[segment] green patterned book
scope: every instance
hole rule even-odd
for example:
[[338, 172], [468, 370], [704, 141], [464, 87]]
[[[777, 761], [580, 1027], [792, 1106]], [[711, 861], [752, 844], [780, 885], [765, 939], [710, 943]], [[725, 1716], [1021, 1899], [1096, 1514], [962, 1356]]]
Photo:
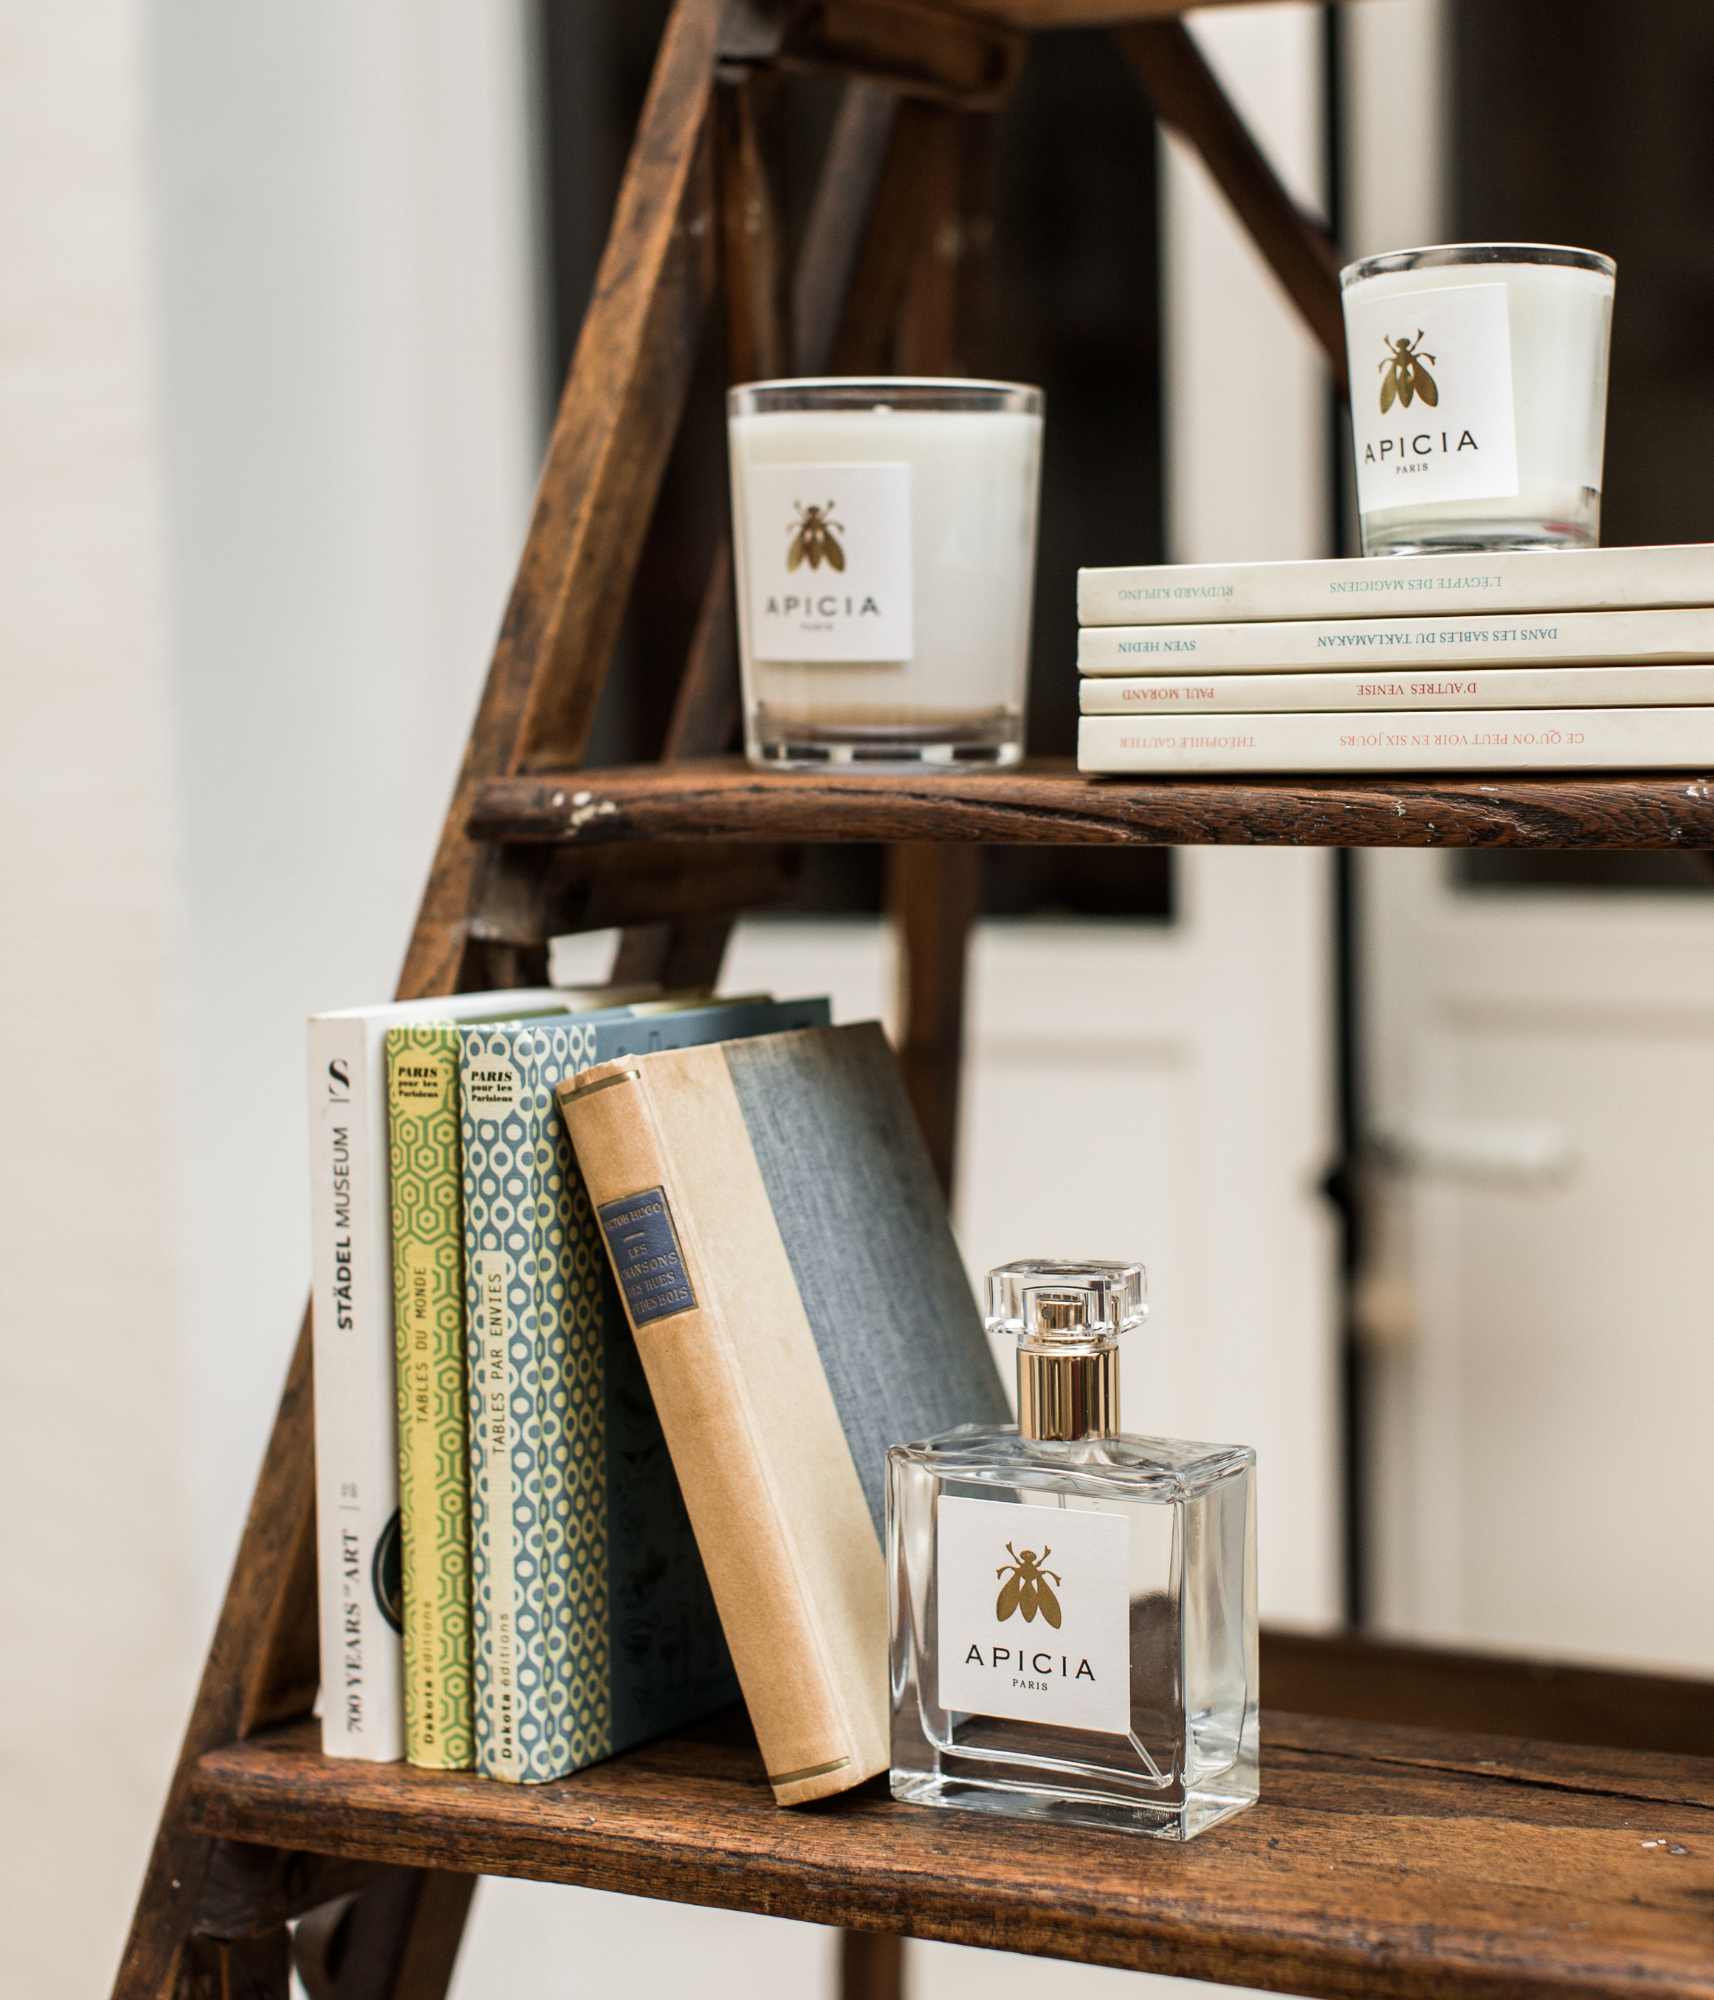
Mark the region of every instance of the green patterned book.
[[470, 1557], [458, 1030], [449, 1022], [390, 1028], [386, 1036], [397, 1362], [406, 1758], [415, 1765], [457, 1771], [474, 1764], [470, 1603]]
[[470, 1028], [460, 1031], [471, 1488], [476, 1763], [483, 1774], [520, 1783], [554, 1779], [737, 1698], [729, 1655], [641, 1365], [554, 1099], [554, 1084], [596, 1063], [634, 1054], [826, 1023], [826, 1000], [784, 1003], [720, 1002], [627, 1020], [600, 1017]]

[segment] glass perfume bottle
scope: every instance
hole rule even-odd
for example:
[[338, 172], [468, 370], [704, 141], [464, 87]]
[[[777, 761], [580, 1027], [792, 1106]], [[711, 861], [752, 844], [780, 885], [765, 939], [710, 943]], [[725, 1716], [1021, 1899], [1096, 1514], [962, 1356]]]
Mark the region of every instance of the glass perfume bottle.
[[897, 1799], [1187, 1840], [1258, 1797], [1257, 1652], [1253, 1450], [1120, 1434], [1118, 1426], [1118, 1338], [1146, 1317], [1140, 1264], [1020, 1262], [990, 1272], [988, 1328], [1017, 1336], [1019, 1424], [962, 1428], [888, 1452], [887, 1506], [892, 1638], [892, 1792]]

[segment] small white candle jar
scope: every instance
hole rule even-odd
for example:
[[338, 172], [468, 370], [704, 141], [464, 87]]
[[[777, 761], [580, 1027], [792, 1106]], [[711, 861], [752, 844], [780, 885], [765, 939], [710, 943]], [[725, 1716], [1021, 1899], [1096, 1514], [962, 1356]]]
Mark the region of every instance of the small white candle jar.
[[783, 380], [739, 386], [728, 393], [735, 564], [748, 757], [766, 768], [865, 766], [951, 769], [1012, 764], [1021, 758], [1039, 480], [1043, 395], [1034, 387], [992, 382], [884, 378]]
[[1598, 253], [1551, 245], [1443, 245], [1370, 257], [1341, 273], [1361, 537], [1365, 555], [1594, 546], [1598, 541], [1614, 262]]

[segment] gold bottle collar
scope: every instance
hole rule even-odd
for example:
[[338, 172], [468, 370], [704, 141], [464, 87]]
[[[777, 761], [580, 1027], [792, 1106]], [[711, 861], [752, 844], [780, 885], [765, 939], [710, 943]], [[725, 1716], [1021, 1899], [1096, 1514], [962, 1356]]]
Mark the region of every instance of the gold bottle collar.
[[1062, 1340], [1038, 1342], [1025, 1335], [1017, 1345], [1019, 1434], [1031, 1438], [1069, 1441], [1117, 1435], [1119, 1428], [1118, 1344], [1110, 1335], [1072, 1345]]

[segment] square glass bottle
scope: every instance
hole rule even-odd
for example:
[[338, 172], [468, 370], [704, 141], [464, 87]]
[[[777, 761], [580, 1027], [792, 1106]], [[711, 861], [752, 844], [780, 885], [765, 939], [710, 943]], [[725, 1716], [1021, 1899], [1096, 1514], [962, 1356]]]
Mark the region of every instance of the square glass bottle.
[[1019, 1425], [961, 1428], [888, 1452], [887, 1533], [891, 1607], [892, 1795], [904, 1800], [1187, 1840], [1258, 1797], [1258, 1691], [1253, 1450], [1119, 1434], [1117, 1337], [1145, 1318], [1140, 1264], [1024, 1262], [990, 1272], [988, 1326], [1018, 1339]]

